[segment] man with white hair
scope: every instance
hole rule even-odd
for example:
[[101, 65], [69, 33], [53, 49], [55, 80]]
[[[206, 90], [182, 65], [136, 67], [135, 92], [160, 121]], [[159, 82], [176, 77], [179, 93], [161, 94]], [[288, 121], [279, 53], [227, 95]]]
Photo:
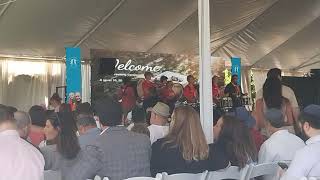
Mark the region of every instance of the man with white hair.
[[14, 119], [16, 120], [17, 130], [21, 138], [27, 140], [29, 135], [31, 124], [31, 120], [29, 114], [25, 112], [21, 111], [18, 111], [14, 113]]

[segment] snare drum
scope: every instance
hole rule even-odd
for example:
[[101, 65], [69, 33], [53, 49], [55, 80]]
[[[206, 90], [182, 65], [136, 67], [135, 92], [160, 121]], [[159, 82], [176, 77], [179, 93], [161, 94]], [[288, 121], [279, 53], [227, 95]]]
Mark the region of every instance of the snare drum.
[[248, 96], [243, 96], [241, 99], [241, 106], [250, 105], [251, 104], [250, 99]]
[[219, 106], [221, 108], [232, 108], [233, 107], [233, 103], [232, 98], [228, 97], [223, 97], [225, 98], [220, 99]]

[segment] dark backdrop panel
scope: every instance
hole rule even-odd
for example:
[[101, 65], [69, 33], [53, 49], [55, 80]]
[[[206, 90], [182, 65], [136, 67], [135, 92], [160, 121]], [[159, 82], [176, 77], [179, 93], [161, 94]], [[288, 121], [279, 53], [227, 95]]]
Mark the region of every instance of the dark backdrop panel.
[[292, 88], [295, 93], [298, 102], [301, 107], [304, 107], [311, 104], [319, 104], [320, 106], [320, 78], [312, 77], [283, 77], [283, 83], [288, 86]]

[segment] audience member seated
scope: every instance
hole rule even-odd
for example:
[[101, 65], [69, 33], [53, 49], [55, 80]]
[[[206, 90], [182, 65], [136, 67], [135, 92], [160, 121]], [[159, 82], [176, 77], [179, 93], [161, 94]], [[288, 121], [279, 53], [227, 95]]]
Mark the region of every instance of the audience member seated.
[[7, 106], [7, 108], [9, 112], [13, 117], [14, 115], [14, 113], [18, 111], [18, 109], [12, 106]]
[[24, 179], [29, 180], [42, 180], [44, 171], [44, 161], [43, 157], [39, 151], [34, 147], [26, 141], [20, 138], [19, 134], [16, 129], [15, 121], [12, 116], [11, 112], [9, 112], [6, 106], [2, 105], [0, 107], [0, 142], [1, 146], [0, 155], [1, 159], [0, 164], [1, 173], [0, 178], [2, 180], [20, 180]]
[[261, 134], [258, 130], [254, 128], [256, 123], [256, 121], [253, 117], [250, 112], [249, 113], [245, 107], [238, 107], [232, 110], [232, 111], [228, 113], [228, 115], [233, 116], [239, 119], [240, 120], [242, 120], [249, 129], [251, 133], [251, 137], [252, 136], [256, 146], [257, 150], [259, 151], [261, 146], [265, 140], [266, 138], [263, 136]]
[[[256, 107], [254, 113], [256, 117], [257, 123], [256, 125], [258, 129], [265, 129], [265, 124], [264, 113], [267, 109], [274, 108], [279, 109], [283, 112], [285, 119], [285, 126], [291, 126], [293, 127], [294, 123], [294, 118], [293, 109], [291, 105], [289, 100], [282, 95], [282, 88], [281, 81], [277, 78], [268, 78], [265, 82], [263, 86], [263, 98], [258, 99], [256, 103]], [[290, 132], [294, 133], [294, 128], [291, 128], [293, 130]]]
[[143, 108], [135, 107], [132, 111], [132, 117], [131, 121], [132, 123], [126, 128], [129, 130], [131, 130], [134, 125], [138, 123], [141, 124], [146, 124], [146, 114]]
[[100, 135], [101, 131], [97, 127], [95, 120], [92, 116], [89, 116], [85, 117], [78, 117], [77, 122], [78, 131], [80, 135], [79, 139], [79, 143], [81, 147], [82, 148], [86, 147], [86, 146], [95, 141], [96, 138]]
[[208, 145], [200, 122], [199, 115], [191, 106], [182, 106], [176, 108], [173, 113], [170, 127], [171, 127], [169, 134], [152, 145], [151, 170], [152, 176], [154, 176], [158, 173], [167, 172], [168, 174], [183, 173], [200, 173], [206, 170], [214, 171], [215, 170], [222, 169], [228, 166], [229, 162], [224, 151], [216, 146]]
[[26, 140], [28, 140], [31, 124], [30, 116], [26, 112], [18, 111], [14, 113], [14, 118], [16, 121], [17, 130], [19, 133], [20, 137]]
[[170, 115], [170, 110], [169, 106], [161, 102], [158, 102], [153, 108], [151, 113], [151, 117], [150, 122], [151, 124], [148, 128], [150, 132], [150, 137], [151, 145], [159, 139], [162, 138], [168, 134], [169, 130], [168, 122], [168, 118]]
[[45, 138], [44, 130], [43, 130], [46, 124], [46, 112], [44, 108], [43, 110], [43, 107], [37, 105], [30, 107], [29, 113], [31, 120], [32, 124], [30, 130], [29, 137], [31, 141], [32, 144], [36, 146], [39, 146], [40, 142], [41, 142], [46, 139]]
[[52, 123], [54, 127], [57, 127], [58, 131], [56, 140], [56, 144], [46, 146], [40, 149], [45, 159], [45, 170], [61, 171], [61, 180], [75, 180], [86, 179], [85, 177], [79, 176], [81, 174], [77, 173], [83, 170], [80, 162], [87, 160], [83, 158], [85, 157], [81, 150], [78, 142], [78, 138], [73, 128], [74, 126], [72, 123], [74, 122], [72, 114], [67, 112], [61, 112], [57, 113], [52, 113], [48, 118], [48, 122]]
[[[83, 117], [92, 116], [92, 117], [94, 116], [92, 107], [91, 107], [90, 103], [86, 102], [82, 103], [79, 103], [81, 104], [77, 105], [75, 113], [76, 117], [76, 119], [79, 118]], [[79, 117], [80, 116], [82, 117]]]
[[58, 117], [55, 112], [50, 113], [52, 114], [48, 114], [48, 117], [46, 121], [46, 125], [44, 129], [45, 139], [45, 140], [40, 143], [39, 146], [41, 148], [42, 148], [48, 145], [56, 145], [58, 140], [59, 128], [60, 123]]
[[[278, 162], [282, 162], [287, 163], [291, 162], [296, 152], [297, 151], [305, 146], [304, 142], [300, 138], [293, 134], [288, 132], [288, 130], [283, 129], [284, 123], [284, 117], [281, 110], [275, 109], [270, 109], [265, 112], [266, 126], [267, 133], [271, 135], [268, 140], [263, 143], [259, 152], [258, 161], [259, 164], [265, 163]], [[263, 179], [268, 179], [272, 180], [276, 177], [266, 177]]]
[[303, 177], [320, 177], [320, 119], [320, 105], [308, 105], [302, 112], [299, 118], [300, 124], [302, 128], [302, 133], [306, 138], [304, 139], [310, 138], [306, 142], [306, 146], [303, 148], [297, 151], [287, 171], [281, 180], [291, 180], [300, 179]]
[[227, 152], [227, 157], [233, 166], [237, 166], [241, 168], [245, 167], [246, 165], [257, 161], [257, 152], [255, 144], [249, 130], [243, 121], [240, 120], [235, 117], [231, 116], [224, 116], [219, 119], [217, 123], [213, 129], [215, 141], [215, 145], [221, 148], [223, 152]]
[[147, 136], [129, 131], [125, 127], [121, 125], [122, 116], [122, 112], [120, 103], [105, 98], [97, 101], [94, 105], [94, 109], [96, 114], [99, 118], [102, 125], [103, 131], [94, 144], [86, 147], [85, 151], [89, 155], [88, 159], [84, 164], [82, 169], [79, 173], [87, 176], [86, 179], [93, 179], [94, 175], [99, 175], [101, 177], [107, 177], [111, 180], [122, 180], [131, 177], [150, 176], [150, 166], [151, 146], [149, 138]]
[[148, 136], [149, 138], [150, 136], [150, 132], [148, 128], [145, 123], [137, 123], [132, 127], [131, 131], [137, 133], [143, 134]]

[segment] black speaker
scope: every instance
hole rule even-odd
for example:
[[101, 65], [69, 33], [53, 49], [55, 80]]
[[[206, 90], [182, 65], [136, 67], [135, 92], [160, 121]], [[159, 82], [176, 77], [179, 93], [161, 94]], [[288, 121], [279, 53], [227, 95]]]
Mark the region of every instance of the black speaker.
[[115, 72], [116, 58], [100, 58], [98, 61], [99, 66], [98, 67], [98, 74], [99, 76], [106, 75], [113, 75]]

